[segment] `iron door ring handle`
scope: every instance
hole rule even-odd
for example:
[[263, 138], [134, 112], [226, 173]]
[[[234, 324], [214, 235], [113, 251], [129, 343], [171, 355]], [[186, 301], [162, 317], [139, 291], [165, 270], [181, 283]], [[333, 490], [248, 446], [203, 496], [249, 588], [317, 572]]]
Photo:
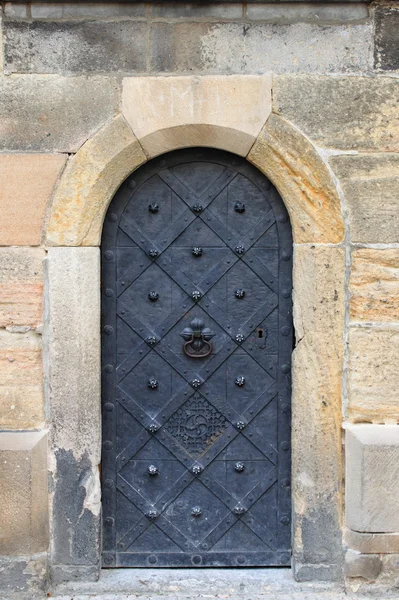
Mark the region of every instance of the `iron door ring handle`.
[[184, 353], [188, 356], [192, 358], [204, 358], [208, 356], [212, 353], [213, 348], [212, 343], [208, 341], [203, 338], [202, 333], [201, 336], [202, 347], [199, 353], [189, 349], [194, 341], [194, 333], [190, 340], [184, 343]]

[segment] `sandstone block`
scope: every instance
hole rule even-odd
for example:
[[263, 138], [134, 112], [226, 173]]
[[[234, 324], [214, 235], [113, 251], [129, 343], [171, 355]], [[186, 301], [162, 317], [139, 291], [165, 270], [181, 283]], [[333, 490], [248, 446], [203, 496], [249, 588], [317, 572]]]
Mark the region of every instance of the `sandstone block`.
[[44, 421], [43, 374], [41, 351], [41, 337], [31, 331], [24, 333], [12, 333], [1, 329], [0, 334], [0, 429], [29, 429], [42, 426]]
[[359, 532], [399, 532], [399, 514], [397, 509], [399, 502], [399, 425], [381, 425], [359, 424], [347, 426], [346, 435], [346, 524], [352, 529]]
[[375, 68], [385, 71], [395, 71], [399, 70], [399, 56], [398, 39], [399, 17], [399, 10], [398, 5], [393, 4], [384, 6], [375, 6], [375, 37], [374, 64]]
[[352, 253], [352, 264], [350, 280], [350, 313], [352, 320], [365, 321], [399, 322], [399, 249], [355, 249]]
[[72, 73], [130, 71], [146, 71], [146, 55], [145, 51], [147, 26], [145, 22], [130, 20], [120, 21], [87, 20], [77, 21], [39, 21], [27, 22], [6, 20], [3, 25], [4, 49], [4, 69], [6, 73]]
[[282, 195], [290, 215], [295, 243], [338, 243], [343, 239], [344, 228], [339, 198], [329, 171], [316, 150], [308, 140], [289, 123], [275, 115], [271, 115], [248, 155], [247, 159], [268, 176]]
[[366, 5], [358, 3], [352, 5], [345, 3], [340, 4], [322, 3], [318, 4], [310, 3], [295, 3], [291, 2], [283, 3], [263, 3], [255, 2], [253, 3], [248, 3], [246, 12], [248, 19], [282, 24], [300, 22], [312, 22], [320, 24], [345, 23], [358, 22], [367, 20], [368, 16], [368, 10]]
[[[100, 373], [100, 259], [98, 248], [65, 248], [49, 248], [46, 264], [46, 320], [44, 334], [46, 392], [53, 423], [51, 442], [52, 470], [54, 485], [52, 500], [52, 564], [57, 565], [88, 566], [99, 567], [101, 494], [98, 468], [101, 448]], [[70, 497], [71, 489], [75, 491], [73, 501]]]
[[118, 116], [114, 120], [107, 124], [92, 138], [86, 142], [75, 156], [70, 159], [55, 192], [47, 224], [45, 238], [48, 245], [75, 246], [81, 245], [92, 246], [100, 244], [103, 220], [109, 203], [118, 187], [131, 172], [147, 160], [140, 145], [122, 116]]
[[307, 246], [295, 246], [294, 275], [294, 320], [297, 344], [293, 354], [293, 418], [292, 425], [293, 471], [297, 476], [293, 478], [294, 542], [294, 554], [296, 562], [302, 565], [297, 577], [302, 579], [315, 577], [325, 579], [337, 578], [342, 560], [341, 521], [341, 389], [343, 354], [344, 298], [344, 254], [341, 248], [326, 246]]
[[45, 432], [25, 432], [21, 433], [1, 432], [0, 437], [0, 477], [2, 482], [0, 493], [2, 510], [0, 514], [0, 551], [2, 555], [28, 555], [47, 550], [48, 540], [48, 501], [47, 478], [47, 438]]
[[35, 2], [30, 8], [32, 19], [71, 18], [88, 18], [127, 17], [144, 17], [146, 13], [146, 7], [144, 3], [137, 3], [127, 4], [123, 2], [98, 3], [79, 1], [79, 3], [69, 2], [62, 3], [50, 2]]
[[352, 550], [347, 550], [345, 557], [345, 573], [347, 577], [356, 578], [361, 578], [370, 581], [375, 581], [381, 570], [381, 557], [376, 554], [362, 554]]
[[0, 327], [37, 327], [42, 321], [42, 291], [43, 287], [42, 262], [45, 256], [44, 250], [37, 248], [0, 248]]
[[150, 157], [181, 147], [198, 146], [218, 147], [245, 156], [255, 140], [271, 111], [271, 76], [250, 75], [225, 77], [215, 76], [191, 77], [162, 77], [126, 78], [123, 83], [122, 108], [124, 115], [144, 149]]
[[117, 113], [119, 102], [119, 83], [111, 77], [66, 77], [47, 75], [21, 75], [9, 77], [0, 77], [0, 120], [2, 124], [0, 131], [0, 151], [25, 152], [74, 152], [108, 120]]
[[[304, 76], [284, 75], [275, 77], [273, 93], [273, 110], [293, 123], [318, 145], [345, 150], [398, 152], [399, 148], [399, 113], [397, 109], [399, 94], [399, 80], [386, 77], [334, 77], [303, 75]], [[329, 55], [324, 49], [323, 54]]]
[[226, 19], [240, 19], [243, 15], [243, 7], [241, 3], [237, 2], [213, 2], [208, 4], [188, 2], [181, 2], [177, 3], [150, 3], [151, 16], [157, 18], [168, 18], [173, 19], [177, 18], [196, 19], [205, 19], [203, 18], [215, 19], [219, 18]]
[[363, 554], [371, 553], [372, 554], [391, 554], [389, 553], [399, 554], [399, 533], [366, 533], [353, 531], [347, 528], [344, 528], [344, 543], [350, 548], [358, 551]]
[[44, 211], [55, 183], [66, 161], [66, 157], [59, 155], [27, 154], [12, 154], [8, 155], [0, 155], [0, 210], [2, 217], [2, 226], [0, 230], [0, 245], [7, 246], [28, 245], [32, 246], [39, 245], [43, 221]]
[[370, 23], [329, 25], [324, 27], [314, 23], [291, 23], [278, 28], [273, 23], [245, 22], [207, 22], [152, 23], [151, 30], [150, 66], [151, 72], [188, 73], [196, 72], [221, 73], [294, 73], [299, 72], [322, 73], [363, 71], [370, 68], [372, 59], [372, 27]]
[[399, 243], [399, 154], [364, 154], [356, 156], [338, 156], [330, 158], [330, 163], [341, 184], [348, 206], [351, 231], [351, 238], [352, 242], [375, 243]]
[[348, 412], [348, 417], [353, 421], [367, 420], [376, 423], [381, 423], [394, 420], [399, 422], [399, 405], [398, 400], [399, 378], [398, 362], [399, 348], [399, 329], [386, 326], [376, 328], [368, 327], [350, 328], [349, 337], [349, 369], [348, 392], [349, 397]]

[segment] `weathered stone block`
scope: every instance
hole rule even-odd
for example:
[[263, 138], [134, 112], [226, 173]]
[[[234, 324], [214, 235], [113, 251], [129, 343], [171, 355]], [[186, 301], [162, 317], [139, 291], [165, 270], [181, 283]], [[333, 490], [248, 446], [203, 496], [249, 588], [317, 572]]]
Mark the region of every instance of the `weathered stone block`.
[[111, 198], [124, 179], [136, 168], [147, 160], [140, 145], [122, 116], [118, 116], [114, 120], [107, 124], [91, 139], [86, 142], [75, 156], [70, 159], [57, 188], [50, 208], [45, 238], [48, 245], [94, 246], [99, 245], [104, 217]]
[[28, 154], [0, 155], [0, 212], [2, 216], [2, 225], [0, 229], [0, 245], [7, 246], [25, 245], [30, 246], [39, 245], [43, 221], [44, 211], [55, 183], [66, 161], [66, 157], [58, 155]]
[[145, 22], [129, 20], [107, 21], [39, 21], [27, 22], [6, 20], [3, 25], [4, 51], [4, 69], [6, 73], [76, 73], [122, 71], [146, 71], [146, 34], [147, 26]]
[[123, 84], [122, 107], [124, 115], [147, 154], [152, 157], [164, 152], [181, 147], [200, 146], [218, 147], [245, 156], [250, 149], [271, 111], [271, 76], [222, 76], [188, 77], [161, 77], [125, 78]]
[[269, 177], [282, 195], [289, 212], [293, 229], [294, 243], [338, 243], [343, 239], [344, 228], [339, 198], [330, 174], [326, 166], [312, 144], [289, 123], [275, 115], [271, 115], [248, 155], [247, 159]]
[[346, 524], [353, 530], [360, 532], [399, 532], [399, 514], [397, 508], [399, 504], [399, 425], [382, 425], [360, 424], [347, 426], [346, 435]]
[[34, 2], [30, 7], [32, 19], [69, 18], [67, 17], [78, 18], [90, 18], [123, 17], [144, 17], [146, 13], [146, 8], [145, 3], [141, 2], [136, 3], [116, 2], [109, 3], [89, 2], [79, 1], [78, 3], [74, 2], [64, 2], [60, 3], [50, 2]]
[[2, 432], [0, 436], [0, 478], [2, 482], [0, 490], [0, 501], [2, 508], [0, 515], [0, 555], [31, 554], [47, 550], [48, 540], [48, 502], [47, 479], [47, 437], [45, 432], [26, 432], [20, 433]]
[[47, 582], [47, 552], [43, 552], [32, 556], [4, 556], [0, 557], [0, 596], [1, 600], [43, 600], [44, 595]]
[[363, 554], [371, 553], [372, 554], [384, 554], [395, 553], [399, 554], [399, 533], [369, 533], [357, 532], [345, 527], [344, 530], [344, 541], [347, 547], [358, 551]]
[[37, 327], [42, 321], [42, 291], [43, 287], [42, 262], [45, 256], [45, 251], [38, 248], [0, 248], [0, 327]]
[[348, 391], [349, 398], [348, 411], [348, 417], [353, 421], [365, 420], [379, 423], [392, 420], [399, 421], [399, 405], [398, 400], [399, 378], [398, 362], [399, 348], [399, 330], [387, 325], [379, 328], [365, 327], [351, 327], [349, 334], [349, 362]]
[[24, 333], [12, 333], [5, 330], [0, 330], [0, 429], [28, 429], [43, 426], [44, 416], [43, 377], [41, 353], [41, 337], [31, 331]]
[[185, 23], [153, 23], [151, 27], [151, 45], [150, 56], [152, 72], [171, 72], [190, 73], [194, 72], [233, 73], [336, 72], [357, 71], [368, 70], [371, 60], [372, 27], [368, 24], [321, 26], [304, 22], [280, 26], [277, 30], [275, 24], [250, 22], [242, 23], [183, 22]]
[[344, 3], [340, 4], [324, 3], [319, 3], [299, 2], [295, 3], [291, 2], [275, 3], [248, 3], [246, 13], [249, 20], [259, 20], [281, 24], [300, 22], [314, 22], [320, 25], [336, 23], [345, 23], [360, 22], [368, 19], [369, 13], [366, 5], [362, 3], [350, 4]]
[[398, 35], [399, 23], [399, 7], [392, 4], [389, 6], [375, 6], [375, 37], [374, 60], [375, 68], [385, 71], [392, 71], [399, 70], [399, 39]]
[[370, 581], [375, 581], [381, 570], [381, 557], [377, 554], [362, 554], [356, 551], [348, 550], [345, 555], [345, 573], [347, 577], [354, 578], [361, 578]]
[[202, 19], [206, 18], [239, 19], [243, 16], [243, 4], [239, 2], [235, 3], [231, 2], [225, 3], [212, 2], [207, 4], [191, 2], [167, 2], [150, 3], [150, 16], [154, 18], [185, 18]]
[[399, 249], [355, 249], [352, 253], [352, 261], [350, 281], [350, 314], [352, 319], [360, 321], [383, 321], [399, 322]]
[[117, 113], [119, 102], [119, 84], [115, 79], [108, 77], [66, 77], [46, 75], [22, 75], [9, 77], [0, 77], [0, 120], [2, 124], [0, 131], [0, 151], [74, 152], [108, 120]]
[[[348, 150], [367, 151], [378, 150], [390, 152], [399, 152], [399, 112], [397, 108], [399, 97], [399, 80], [386, 77], [334, 77], [303, 75], [304, 76], [284, 75], [275, 77], [273, 93], [273, 107], [276, 112], [293, 123], [319, 146]], [[323, 54], [329, 55], [324, 47]]]
[[[356, 156], [338, 156], [330, 158], [330, 163], [343, 189], [348, 207], [351, 230], [351, 238], [352, 242], [375, 243], [394, 243], [399, 242], [399, 154], [364, 154]], [[398, 120], [397, 142], [399, 148], [399, 118]], [[391, 126], [386, 126], [388, 131]]]
[[46, 262], [46, 317], [44, 335], [46, 393], [52, 417], [51, 453], [52, 457], [51, 470], [53, 477], [52, 518], [52, 565], [99, 566], [100, 538], [100, 487], [98, 466], [100, 462], [101, 439], [100, 378], [100, 269], [98, 248], [50, 248]]
[[339, 578], [342, 563], [341, 518], [342, 469], [341, 457], [341, 388], [343, 357], [344, 296], [344, 254], [341, 248], [326, 246], [307, 246], [295, 246], [294, 275], [294, 320], [297, 344], [293, 354], [293, 419], [292, 424], [293, 472], [299, 474], [293, 480], [293, 512], [294, 559], [297, 564], [297, 577], [302, 580], [316, 578], [327, 580]]

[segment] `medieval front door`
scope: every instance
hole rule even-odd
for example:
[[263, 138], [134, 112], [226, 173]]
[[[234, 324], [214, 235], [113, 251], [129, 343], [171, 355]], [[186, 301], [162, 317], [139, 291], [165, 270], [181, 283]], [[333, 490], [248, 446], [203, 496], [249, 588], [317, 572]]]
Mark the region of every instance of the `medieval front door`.
[[292, 346], [291, 284], [292, 244], [289, 219], [282, 200], [270, 182], [243, 159], [219, 151], [191, 149], [160, 157], [134, 173], [120, 188], [110, 206], [104, 225], [102, 249], [103, 411], [103, 564], [107, 567], [170, 567], [290, 565], [290, 358]]

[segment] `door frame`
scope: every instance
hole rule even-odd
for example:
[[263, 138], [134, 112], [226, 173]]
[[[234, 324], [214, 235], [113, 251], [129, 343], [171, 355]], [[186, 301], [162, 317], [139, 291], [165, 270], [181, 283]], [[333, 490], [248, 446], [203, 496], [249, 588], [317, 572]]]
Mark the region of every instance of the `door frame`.
[[[195, 123], [186, 123], [184, 109], [180, 115], [181, 125], [167, 113], [160, 115], [153, 92], [146, 102], [136, 103], [136, 122], [154, 122], [155, 137], [132, 127], [131, 114], [119, 115], [90, 138], [67, 164], [48, 208], [43, 234], [48, 250], [45, 266], [45, 318], [44, 341], [45, 387], [50, 435], [49, 454], [51, 543], [49, 561], [52, 581], [75, 579], [91, 580], [99, 577], [101, 544], [100, 514], [101, 510], [99, 467], [101, 450], [100, 336], [100, 271], [99, 248], [103, 219], [115, 191], [132, 172], [151, 157], [148, 150], [159, 155], [172, 149], [190, 146], [208, 146], [239, 153], [266, 175], [277, 188], [290, 214], [294, 241], [293, 272], [294, 323], [297, 341], [292, 360], [292, 445], [293, 569], [297, 580], [339, 580], [342, 576], [342, 478], [341, 403], [345, 302], [344, 278], [345, 268], [344, 228], [339, 194], [324, 159], [307, 138], [291, 124], [265, 110], [249, 134], [244, 112], [239, 116], [227, 107], [236, 101], [237, 77], [157, 78], [172, 90], [184, 80], [191, 92], [191, 102], [204, 106], [204, 83], [220, 79], [218, 114], [211, 125], [200, 111], [194, 114]], [[256, 107], [259, 97], [253, 90], [255, 76], [239, 76], [241, 89], [247, 88], [247, 97]], [[150, 78], [129, 78], [128, 93], [135, 99], [133, 87]], [[180, 95], [183, 105], [187, 96]]]

